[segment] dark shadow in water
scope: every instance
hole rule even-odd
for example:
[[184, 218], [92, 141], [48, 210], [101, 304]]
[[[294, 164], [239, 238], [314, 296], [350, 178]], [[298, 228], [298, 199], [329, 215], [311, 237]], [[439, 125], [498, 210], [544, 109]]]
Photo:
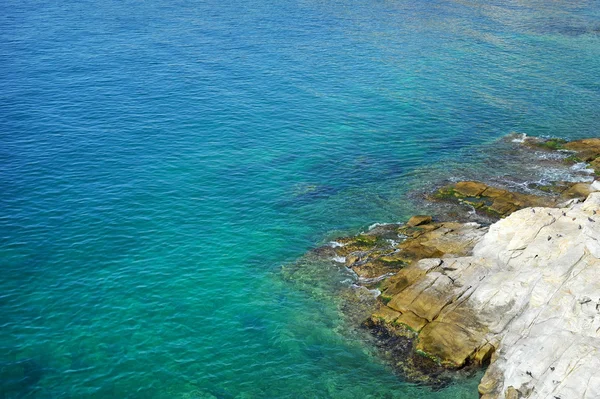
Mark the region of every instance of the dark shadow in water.
[[31, 358], [19, 360], [15, 362], [5, 363], [0, 366], [0, 391], [3, 393], [2, 398], [16, 397], [17, 398], [26, 397], [37, 388], [39, 382], [43, 377], [46, 371], [42, 364], [36, 359]]

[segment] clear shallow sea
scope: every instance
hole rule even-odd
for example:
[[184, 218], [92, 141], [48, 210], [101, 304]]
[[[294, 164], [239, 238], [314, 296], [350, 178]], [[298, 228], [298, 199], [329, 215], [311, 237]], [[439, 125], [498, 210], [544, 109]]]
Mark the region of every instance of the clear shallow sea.
[[[477, 398], [476, 377], [437, 392], [402, 382], [376, 355], [360, 334], [349, 333], [328, 289], [312, 289], [283, 277], [280, 268], [337, 234], [354, 233], [375, 222], [401, 221], [422, 208], [407, 196], [443, 178], [480, 175], [501, 178], [509, 171], [536, 165], [513, 165], [494, 141], [512, 131], [576, 139], [600, 134], [600, 2], [596, 1], [233, 1], [63, 1], [3, 0], [0, 9], [0, 398]], [[331, 285], [340, 284], [338, 274], [330, 273]]]

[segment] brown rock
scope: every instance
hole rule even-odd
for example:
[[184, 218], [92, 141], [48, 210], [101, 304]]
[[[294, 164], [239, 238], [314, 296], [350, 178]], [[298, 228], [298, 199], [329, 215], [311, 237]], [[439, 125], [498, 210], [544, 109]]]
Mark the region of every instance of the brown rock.
[[406, 225], [409, 227], [413, 227], [431, 223], [432, 221], [432, 217], [427, 215], [418, 215], [411, 217], [408, 221]]
[[448, 277], [438, 272], [430, 272], [422, 280], [407, 288], [393, 298], [388, 305], [394, 309], [404, 312], [411, 311], [420, 317], [431, 321], [435, 319], [444, 307], [456, 299], [456, 294], [452, 288], [453, 284], [452, 280]]
[[495, 347], [491, 344], [489, 342], [479, 348], [473, 358], [476, 363], [482, 365], [488, 364], [490, 361], [495, 351]]
[[594, 159], [594, 160], [590, 162], [590, 166], [594, 169], [596, 175], [600, 175], [600, 156], [599, 156]]
[[472, 206], [480, 212], [484, 212], [493, 217], [504, 217], [515, 211], [526, 207], [541, 206], [551, 206], [555, 204], [555, 199], [551, 197], [545, 197], [511, 192], [506, 190], [488, 186], [479, 182], [468, 181], [466, 182], [459, 182], [453, 185], [442, 188], [438, 192], [433, 198], [449, 201], [459, 201]]
[[562, 193], [562, 196], [569, 199], [574, 198], [585, 198], [591, 193], [590, 184], [586, 183], [576, 183], [568, 189]]
[[507, 194], [508, 192], [509, 191], [505, 190], [489, 186], [488, 186], [484, 192], [480, 195], [487, 197], [494, 198], [502, 196]]
[[355, 263], [360, 260], [360, 255], [359, 257], [358, 253], [349, 253], [351, 254], [347, 254], [345, 258], [346, 258], [345, 263], [347, 267], [349, 267], [353, 265]]
[[387, 297], [392, 297], [414, 283], [425, 275], [427, 271], [414, 267], [409, 267], [402, 270], [395, 275], [383, 282], [382, 287], [384, 290], [383, 294]]
[[391, 323], [395, 321], [397, 318], [401, 316], [401, 313], [394, 310], [386, 306], [383, 306], [375, 312], [371, 317], [374, 318], [381, 320], [387, 323]]
[[600, 138], [589, 138], [587, 139], [577, 140], [564, 144], [564, 148], [570, 150], [575, 151], [578, 157], [584, 161], [589, 162], [600, 156]]
[[515, 204], [514, 199], [509, 197], [497, 197], [489, 208], [491, 210], [500, 215], [507, 215], [519, 209], [519, 206]]
[[487, 394], [491, 398], [497, 398], [497, 391], [502, 381], [503, 383], [503, 376], [501, 372], [496, 368], [492, 366], [488, 368], [488, 369], [482, 378], [478, 387], [478, 390], [482, 398], [488, 397]]
[[460, 194], [467, 197], [476, 197], [480, 195], [489, 187], [483, 183], [479, 182], [471, 181], [462, 181], [464, 182], [459, 182], [454, 185], [454, 190]]
[[449, 367], [456, 368], [462, 367], [474, 352], [480, 343], [481, 336], [475, 332], [466, 329], [456, 324], [435, 321], [426, 325], [420, 333], [416, 349], [421, 352], [429, 356], [436, 358], [443, 364]]
[[427, 320], [420, 317], [410, 311], [404, 313], [395, 320], [395, 324], [401, 324], [406, 326], [413, 331], [418, 332], [422, 330], [422, 329], [428, 322]]

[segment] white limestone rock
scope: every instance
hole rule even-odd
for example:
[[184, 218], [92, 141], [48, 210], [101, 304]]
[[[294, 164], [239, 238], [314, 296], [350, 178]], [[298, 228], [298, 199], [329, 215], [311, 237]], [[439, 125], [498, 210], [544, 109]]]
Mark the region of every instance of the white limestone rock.
[[468, 302], [483, 323], [489, 327], [488, 341], [501, 342], [479, 388], [484, 398], [503, 398], [515, 393], [524, 398], [542, 398], [583, 399], [600, 398], [600, 283], [600, 192], [593, 192], [582, 204], [573, 204], [567, 209], [547, 208], [523, 209], [494, 224], [473, 250], [473, 257], [492, 260], [494, 265], [483, 280], [476, 286]]

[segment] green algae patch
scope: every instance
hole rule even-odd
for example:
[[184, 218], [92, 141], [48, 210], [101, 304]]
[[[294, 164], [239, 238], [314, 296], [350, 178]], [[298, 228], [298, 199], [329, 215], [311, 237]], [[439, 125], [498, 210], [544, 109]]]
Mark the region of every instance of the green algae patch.
[[583, 162], [583, 160], [575, 154], [571, 154], [565, 158], [563, 162], [568, 165], [572, 165], [574, 164]]
[[425, 351], [419, 349], [415, 349], [415, 354], [416, 354], [435, 363], [437, 365], [438, 365], [442, 366], [443, 364], [441, 360], [436, 356], [430, 354]]
[[552, 138], [545, 141], [538, 143], [538, 147], [550, 150], [556, 150], [563, 149], [565, 144], [567, 143], [567, 141], [563, 139], [557, 138]]

